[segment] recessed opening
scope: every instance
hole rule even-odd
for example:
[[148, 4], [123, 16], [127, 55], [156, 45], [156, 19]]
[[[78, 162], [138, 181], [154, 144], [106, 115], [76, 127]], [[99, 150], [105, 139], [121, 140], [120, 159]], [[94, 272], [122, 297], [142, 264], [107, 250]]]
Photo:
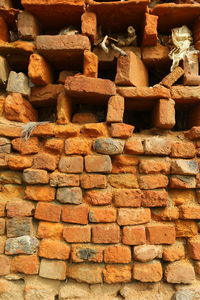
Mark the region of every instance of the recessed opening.
[[95, 123], [104, 122], [106, 121], [106, 117], [107, 109], [106, 105], [99, 105], [81, 104], [75, 104], [73, 108], [72, 121], [74, 123]]
[[174, 131], [183, 131], [188, 130], [190, 129], [189, 122], [189, 116], [190, 110], [186, 107], [182, 108], [178, 107], [180, 108], [176, 108], [175, 118], [176, 122], [175, 126], [171, 129]]
[[57, 116], [57, 110], [56, 105], [48, 105], [50, 106], [41, 107], [37, 108], [38, 116], [38, 121], [40, 122], [45, 121], [56, 122]]
[[152, 128], [152, 110], [134, 111], [126, 110], [125, 109], [123, 122], [131, 125], [135, 126], [135, 128], [134, 132], [140, 132], [146, 129], [148, 129]]
[[99, 63], [98, 68], [98, 78], [107, 79], [112, 80], [110, 81], [114, 81], [116, 76], [117, 66], [117, 58], [114, 58], [113, 62], [107, 63]]
[[149, 81], [149, 86], [153, 86], [160, 83], [164, 77], [168, 75], [170, 72], [170, 66], [168, 65], [154, 65], [156, 66], [152, 66], [148, 69]]

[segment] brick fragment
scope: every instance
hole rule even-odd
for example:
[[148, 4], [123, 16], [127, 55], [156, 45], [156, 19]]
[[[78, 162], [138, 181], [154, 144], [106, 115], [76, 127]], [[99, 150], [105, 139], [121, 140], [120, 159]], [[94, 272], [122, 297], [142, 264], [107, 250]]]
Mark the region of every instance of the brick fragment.
[[161, 280], [162, 278], [163, 273], [162, 270], [162, 266], [160, 262], [155, 260], [152, 261], [147, 263], [137, 263], [139, 262], [134, 263], [133, 268], [133, 278], [142, 282], [157, 282]]
[[117, 217], [117, 213], [116, 209], [109, 207], [105, 207], [103, 208], [91, 208], [89, 214], [89, 221], [92, 223], [110, 223], [115, 222]]
[[178, 142], [173, 144], [172, 143], [171, 153], [170, 157], [183, 158], [193, 158], [195, 156], [196, 152], [196, 150], [194, 144], [189, 142]]
[[142, 61], [135, 53], [130, 51], [126, 51], [127, 56], [119, 56], [117, 62], [117, 71], [115, 79], [115, 83], [118, 85], [123, 86], [134, 86], [138, 87], [143, 86], [148, 86], [148, 73], [146, 67]]
[[143, 32], [142, 46], [156, 46], [158, 38], [157, 26], [158, 22], [158, 16], [145, 13], [144, 29]]
[[143, 226], [125, 226], [124, 225], [122, 233], [123, 232], [122, 238], [123, 244], [128, 245], [140, 245], [145, 243], [146, 241], [146, 236], [145, 227]]
[[179, 243], [176, 243], [173, 245], [163, 247], [163, 254], [162, 259], [166, 261], [170, 261], [170, 262], [182, 259], [185, 257], [185, 249], [183, 244]]
[[168, 177], [164, 175], [160, 174], [155, 174], [157, 175], [152, 174], [154, 175], [141, 175], [138, 180], [139, 184], [139, 187], [142, 189], [152, 189], [163, 188], [167, 187], [168, 183]]
[[85, 158], [85, 168], [87, 172], [95, 172], [110, 173], [112, 169], [112, 165], [110, 157], [107, 155], [87, 155]]
[[63, 224], [57, 223], [44, 222], [40, 221], [38, 227], [37, 232], [37, 236], [38, 238], [51, 239], [60, 239], [62, 236], [63, 228]]
[[91, 153], [91, 142], [87, 139], [76, 137], [72, 138], [69, 138], [65, 140], [65, 153], [68, 155], [72, 154], [83, 155], [87, 155]]
[[132, 137], [128, 139], [127, 139], [125, 143], [124, 152], [124, 153], [131, 154], [143, 154], [144, 152], [144, 147], [142, 143], [142, 140], [138, 138]]
[[59, 222], [60, 220], [61, 210], [61, 206], [52, 203], [48, 203], [38, 202], [36, 207], [35, 214], [35, 218], [41, 220], [53, 222]]
[[149, 208], [131, 208], [127, 209], [125, 208], [121, 208], [118, 210], [118, 214], [117, 223], [120, 225], [135, 225], [147, 223], [150, 221], [151, 217], [151, 212]]
[[107, 205], [111, 204], [112, 200], [112, 191], [109, 189], [100, 190], [96, 189], [98, 190], [94, 190], [86, 191], [84, 194], [84, 201], [89, 204], [92, 205], [100, 206], [103, 205]]
[[175, 226], [172, 224], [161, 224], [157, 223], [159, 224], [148, 224], [146, 228], [147, 230], [147, 238], [151, 244], [173, 244], [175, 241], [176, 236], [175, 231]]
[[141, 159], [140, 161], [139, 168], [139, 172], [143, 174], [153, 174], [157, 173], [168, 174], [170, 173], [170, 162], [169, 160], [161, 159]]
[[188, 262], [183, 260], [180, 260], [180, 261], [169, 263], [165, 270], [165, 278], [167, 282], [172, 283], [180, 283], [187, 284], [192, 283], [192, 282], [195, 278], [195, 274], [193, 266]]
[[115, 189], [114, 192], [114, 203], [116, 207], [140, 207], [141, 205], [141, 201], [143, 200], [144, 194], [140, 189]]
[[142, 262], [147, 262], [152, 260], [156, 258], [161, 258], [162, 256], [162, 246], [148, 245], [144, 245], [140, 246], [135, 246], [133, 249], [133, 253], [134, 259], [135, 259]]
[[91, 238], [91, 230], [90, 226], [79, 226], [75, 225], [71, 226], [69, 225], [65, 227], [64, 226], [63, 234], [63, 238], [67, 241], [65, 242], [71, 243], [75, 243], [90, 242]]
[[40, 242], [38, 255], [41, 257], [47, 258], [50, 259], [57, 259], [66, 260], [69, 258], [70, 252], [70, 247], [65, 243], [61, 241], [48, 239], [44, 239]]
[[25, 169], [23, 173], [23, 179], [25, 183], [30, 184], [47, 184], [49, 181], [49, 176], [46, 170], [42, 170], [29, 168], [27, 169]]
[[32, 82], [36, 85], [42, 86], [45, 85], [52, 83], [53, 80], [51, 70], [49, 65], [43, 57], [38, 54], [34, 53], [33, 55], [32, 53], [29, 59], [28, 71], [28, 75]]
[[[25, 74], [21, 72], [17, 73], [13, 71], [12, 70], [9, 74], [7, 86], [6, 91], [10, 93], [14, 93], [14, 95], [17, 93], [21, 94], [26, 97], [30, 96], [31, 89], [30, 89], [29, 85], [28, 78]], [[24, 100], [22, 104], [25, 106], [26, 103], [27, 108], [28, 108], [32, 107], [30, 103], [25, 101]], [[27, 120], [24, 122], [31, 121], [36, 121], [35, 118], [33, 119]], [[23, 107], [21, 104], [20, 110], [24, 108]], [[11, 98], [7, 98], [10, 100], [11, 102]], [[19, 100], [21, 98], [18, 98], [18, 102]], [[12, 105], [15, 103], [11, 103]], [[14, 120], [17, 121], [19, 120]], [[20, 105], [20, 102], [19, 103]]]
[[52, 153], [59, 154], [63, 152], [64, 150], [64, 140], [57, 138], [49, 138], [44, 141], [44, 148], [47, 150], [51, 151]]
[[76, 156], [72, 157], [68, 156], [70, 157], [61, 157], [58, 167], [59, 171], [66, 173], [82, 173], [83, 171], [83, 157], [80, 156]]
[[3, 42], [8, 42], [9, 40], [9, 34], [8, 27], [3, 17], [0, 17], [0, 29], [1, 27], [0, 34], [0, 40], [5, 41]]
[[64, 261], [54, 260], [42, 259], [40, 265], [40, 267], [39, 276], [45, 278], [61, 280], [65, 280], [66, 279], [66, 275], [67, 267], [65, 262]]
[[196, 225], [195, 221], [187, 220], [176, 220], [175, 223], [176, 237], [191, 237], [197, 234], [198, 232], [197, 223]]
[[137, 188], [139, 187], [136, 175], [132, 174], [117, 174], [119, 175], [113, 174], [108, 176], [108, 180], [111, 186], [117, 188]]
[[67, 174], [61, 173], [57, 171], [54, 171], [54, 172], [50, 174], [50, 186], [54, 187], [59, 186], [57, 187], [70, 186], [79, 186], [80, 182], [79, 177], [79, 175], [71, 174]]
[[6, 223], [7, 233], [7, 237], [15, 237], [27, 235], [32, 235], [33, 229], [32, 218], [30, 217], [13, 217], [15, 218], [8, 219]]
[[32, 216], [34, 212], [35, 207], [32, 202], [26, 201], [22, 201], [12, 200], [7, 202], [6, 207], [7, 217], [21, 217]]
[[112, 155], [121, 154], [123, 151], [124, 145], [124, 141], [110, 138], [97, 138], [94, 143], [93, 146], [95, 152], [103, 154]]
[[35, 17], [30, 13], [26, 11], [23, 11], [19, 13], [18, 18], [18, 23], [17, 21], [18, 29], [18, 34], [20, 39], [25, 40], [33, 40], [37, 37], [36, 36], [40, 34], [40, 29], [39, 24]]
[[175, 117], [175, 104], [174, 100], [170, 99], [160, 99], [154, 108], [153, 119], [153, 123], [156, 128], [163, 129], [169, 129], [173, 128], [176, 122]]
[[22, 138], [17, 138], [12, 140], [12, 145], [13, 149], [14, 149], [19, 152], [23, 155], [30, 154], [34, 154], [38, 152], [39, 150], [39, 142], [37, 137], [30, 137], [27, 141]]
[[106, 188], [107, 186], [107, 179], [105, 175], [97, 174], [83, 174], [80, 179], [81, 183], [81, 187], [85, 189], [100, 188]]
[[47, 186], [48, 185], [40, 186], [34, 186], [29, 185], [31, 186], [26, 186], [25, 190], [25, 194], [24, 198], [27, 199], [35, 201], [53, 201], [55, 198], [55, 192], [56, 192], [55, 188]]
[[0, 276], [2, 276], [6, 275], [10, 273], [10, 268], [11, 262], [9, 257], [5, 255], [0, 255]]
[[35, 255], [20, 255], [15, 257], [14, 257], [12, 261], [12, 270], [15, 272], [23, 273], [24, 274], [31, 275], [38, 274], [39, 268], [39, 261], [37, 256]]
[[62, 220], [63, 222], [79, 224], [88, 224], [88, 220], [89, 208], [85, 205], [80, 205], [76, 206], [70, 205], [66, 205], [62, 207]]
[[130, 263], [131, 261], [131, 252], [130, 247], [126, 246], [116, 245], [112, 245], [107, 247], [106, 247], [104, 251], [104, 262], [107, 263]]
[[86, 12], [82, 14], [81, 19], [81, 28], [82, 34], [84, 34], [88, 36], [92, 41], [93, 43], [97, 38], [97, 21], [96, 14], [92, 12], [86, 11]]
[[56, 199], [60, 202], [62, 203], [77, 204], [81, 204], [82, 202], [82, 190], [78, 187], [74, 187], [70, 188], [66, 187], [62, 187], [57, 189]]
[[166, 76], [164, 77], [160, 83], [162, 85], [168, 88], [169, 88], [184, 74], [184, 70], [179, 66], [177, 67], [171, 72]]
[[119, 95], [117, 95], [109, 98], [107, 112], [106, 122], [110, 123], [115, 122], [123, 122], [124, 108], [124, 98]]
[[72, 261], [75, 262], [88, 262], [86, 261], [93, 262], [97, 262], [99, 263], [103, 261], [103, 247], [89, 244], [80, 244], [78, 245], [72, 245], [71, 253]]
[[194, 176], [175, 175], [170, 177], [170, 188], [181, 189], [192, 189], [196, 187], [196, 181]]
[[89, 284], [93, 284], [102, 283], [102, 278], [103, 268], [101, 265], [89, 264], [84, 263], [82, 264], [70, 264], [67, 269], [67, 277], [68, 277], [80, 282], [84, 282]]
[[116, 265], [106, 265], [105, 269], [103, 273], [104, 273], [104, 280], [105, 282], [110, 284], [126, 282], [130, 282], [132, 277], [131, 270], [131, 266], [129, 265], [122, 265], [124, 266]]
[[5, 254], [9, 255], [22, 254], [31, 254], [35, 253], [39, 244], [39, 242], [35, 237], [25, 236], [27, 235], [15, 238], [10, 238], [6, 240], [5, 253]]
[[141, 205], [145, 207], [154, 207], [167, 206], [169, 202], [168, 192], [166, 190], [162, 189], [160, 190], [145, 190], [143, 196], [143, 197]]
[[133, 132], [134, 128], [134, 126], [123, 123], [113, 123], [115, 124], [111, 124], [110, 132], [112, 137], [125, 139], [131, 136]]
[[63, 92], [59, 94], [57, 100], [57, 123], [60, 124], [66, 124], [70, 123], [72, 114], [72, 103], [70, 97], [69, 97]]
[[95, 243], [109, 244], [110, 243], [116, 243], [120, 242], [120, 228], [118, 225], [114, 224], [100, 224], [96, 225], [93, 225], [92, 228], [92, 242]]
[[85, 50], [84, 53], [83, 74], [83, 75], [88, 77], [97, 78], [98, 76], [98, 57], [92, 52], [88, 50]]
[[8, 167], [13, 170], [21, 170], [32, 167], [33, 162], [33, 158], [29, 156], [13, 155], [9, 155], [8, 157], [7, 164], [8, 162]]

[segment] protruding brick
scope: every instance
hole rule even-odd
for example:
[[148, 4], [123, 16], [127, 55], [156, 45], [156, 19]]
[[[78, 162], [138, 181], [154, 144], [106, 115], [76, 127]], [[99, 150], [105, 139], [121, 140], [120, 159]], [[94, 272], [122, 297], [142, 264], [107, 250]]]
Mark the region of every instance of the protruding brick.
[[56, 259], [67, 260], [69, 257], [70, 251], [70, 247], [65, 243], [61, 241], [48, 239], [44, 239], [40, 242], [38, 255], [45, 258], [52, 259]]
[[15, 237], [27, 235], [32, 235], [33, 231], [33, 229], [32, 218], [28, 217], [14, 217], [16, 218], [11, 218], [7, 220], [7, 225], [6, 223], [7, 231], [7, 237]]
[[179, 175], [175, 175], [170, 177], [170, 188], [181, 189], [192, 189], [196, 187], [196, 181], [194, 176], [187, 176]]
[[75, 205], [66, 205], [62, 207], [62, 220], [63, 222], [79, 224], [88, 224], [88, 217], [89, 209], [87, 206], [83, 205], [73, 206]]
[[144, 196], [143, 191], [142, 191], [138, 189], [115, 189], [114, 192], [114, 203], [116, 207], [139, 207], [141, 206], [141, 202]]
[[190, 284], [195, 278], [195, 274], [193, 266], [188, 262], [183, 260], [181, 260], [179, 261], [170, 263], [166, 268], [165, 271], [165, 278], [168, 283], [177, 283]]
[[81, 19], [81, 28], [82, 34], [84, 34], [88, 36], [92, 41], [93, 43], [97, 38], [97, 21], [96, 14], [92, 12], [86, 11], [86, 12], [82, 14]]
[[143, 196], [144, 194], [141, 205], [145, 207], [154, 207], [167, 206], [169, 202], [168, 192], [166, 190], [162, 189], [160, 190], [145, 190]]
[[131, 261], [131, 252], [130, 247], [118, 245], [112, 245], [114, 246], [109, 246], [105, 248], [104, 253], [104, 262], [107, 263], [130, 263]]
[[67, 267], [65, 261], [53, 260], [42, 259], [40, 264], [40, 268], [39, 275], [41, 277], [52, 279], [65, 280], [66, 276]]
[[108, 123], [117, 122], [123, 122], [124, 108], [124, 98], [119, 95], [117, 95], [109, 98], [107, 111], [107, 115], [106, 120]]
[[120, 242], [120, 228], [118, 225], [114, 224], [100, 224], [96, 225], [93, 225], [92, 228], [92, 242], [95, 243], [109, 244], [110, 243], [116, 243]]
[[195, 156], [196, 152], [196, 150], [194, 144], [189, 142], [177, 142], [172, 144], [171, 153], [170, 157], [183, 158], [193, 158]]
[[60, 202], [62, 203], [77, 204], [81, 204], [82, 202], [82, 190], [78, 187], [74, 187], [70, 188], [66, 187], [62, 187], [57, 189], [56, 199]]
[[151, 217], [151, 212], [149, 208], [128, 208], [130, 209], [125, 208], [121, 208], [118, 210], [118, 214], [117, 223], [120, 225], [134, 225], [147, 223], [150, 221]]
[[82, 264], [70, 264], [67, 269], [67, 277], [71, 278], [77, 280], [75, 281], [84, 282], [89, 284], [93, 284], [102, 283], [102, 278], [103, 268], [101, 265], [89, 264], [84, 263]]
[[169, 52], [169, 47], [162, 45], [157, 41], [157, 43], [155, 46], [147, 47], [143, 47], [142, 50], [142, 59], [144, 63], [148, 66], [153, 66], [161, 64], [165, 64], [165, 63], [169, 62], [169, 56], [168, 58]]
[[91, 123], [90, 121], [90, 124], [85, 124], [82, 126], [80, 131], [83, 136], [87, 138], [96, 138], [102, 136], [107, 136], [108, 134], [108, 129], [106, 124], [104, 123]]
[[131, 266], [129, 265], [122, 265], [124, 266], [116, 265], [106, 265], [104, 272], [104, 280], [105, 282], [110, 284], [126, 282], [130, 282], [132, 277], [131, 272]]
[[56, 192], [55, 188], [54, 188], [47, 186], [33, 186], [29, 185], [31, 186], [26, 186], [25, 190], [25, 194], [24, 198], [27, 199], [35, 201], [53, 201], [55, 198], [55, 192]]
[[24, 138], [17, 138], [12, 140], [12, 147], [23, 155], [29, 154], [33, 154], [38, 152], [39, 150], [39, 142], [37, 137], [31, 137], [27, 140], [22, 139]]
[[158, 37], [157, 26], [158, 20], [158, 16], [146, 13], [145, 14], [144, 29], [143, 33], [142, 46], [156, 46]]
[[72, 103], [70, 97], [69, 97], [63, 92], [59, 94], [57, 100], [57, 123], [60, 124], [66, 124], [70, 123], [72, 114]]
[[83, 157], [79, 156], [70, 157], [70, 156], [68, 157], [61, 157], [58, 167], [59, 171], [66, 173], [82, 173], [83, 171]]
[[47, 184], [49, 181], [49, 176], [46, 170], [42, 170], [29, 168], [25, 170], [24, 169], [23, 175], [23, 179], [25, 183], [30, 184]]
[[152, 260], [156, 258], [161, 258], [162, 256], [162, 246], [148, 245], [144, 245], [140, 246], [135, 246], [133, 249], [133, 253], [134, 259], [135, 259], [142, 262], [147, 262]]
[[138, 180], [140, 188], [143, 189], [152, 189], [163, 188], [167, 187], [168, 183], [168, 177], [164, 175], [160, 174], [156, 174], [158, 175], [141, 175]]
[[40, 29], [39, 24], [34, 16], [30, 13], [26, 11], [23, 11], [19, 13], [18, 18], [18, 23], [17, 21], [18, 27], [18, 34], [20, 39], [25, 40], [33, 40], [37, 37], [36, 36], [40, 34]]
[[12, 201], [8, 201], [6, 205], [7, 217], [21, 217], [32, 216], [34, 212], [35, 207], [32, 202], [27, 201], [23, 201], [13, 200]]
[[31, 275], [38, 274], [39, 268], [39, 261], [37, 256], [35, 255], [20, 255], [15, 257], [14, 257], [12, 261], [12, 270], [15, 272], [23, 273], [24, 274]]
[[146, 241], [146, 236], [145, 227], [143, 226], [127, 226], [123, 227], [123, 233], [122, 238], [123, 244], [128, 245], [140, 245], [145, 243]]
[[139, 186], [138, 184], [136, 175], [132, 174], [113, 174], [115, 175], [110, 175], [108, 176], [108, 180], [111, 186], [117, 188], [138, 188]]
[[89, 221], [92, 223], [110, 223], [115, 222], [117, 217], [117, 213], [116, 209], [110, 207], [106, 207], [104, 208], [91, 208], [89, 214]]
[[118, 85], [123, 86], [134, 86], [138, 87], [143, 86], [148, 86], [148, 73], [146, 67], [140, 58], [134, 53], [130, 51], [126, 51], [127, 55], [126, 56], [122, 56], [122, 55], [118, 57], [117, 66], [117, 71], [115, 79], [115, 83]]
[[177, 67], [171, 72], [166, 76], [164, 77], [160, 83], [162, 85], [168, 88], [169, 88], [184, 74], [184, 70], [179, 66]]
[[81, 181], [81, 187], [85, 189], [100, 188], [106, 188], [107, 186], [107, 179], [105, 175], [97, 174], [83, 174], [80, 179]]
[[91, 238], [91, 230], [90, 226], [80, 226], [72, 225], [74, 226], [67, 225], [69, 226], [64, 227], [63, 234], [63, 238], [67, 241], [65, 242], [72, 243], [81, 243], [90, 242]]
[[185, 249], [183, 244], [179, 243], [176, 243], [173, 245], [163, 247], [163, 254], [162, 259], [166, 261], [170, 261], [170, 262], [182, 259], [185, 257]]
[[93, 205], [99, 206], [103, 205], [107, 205], [111, 204], [112, 200], [112, 193], [111, 189], [98, 190], [97, 188], [97, 190], [93, 190], [87, 191], [84, 193], [84, 199], [88, 204]]
[[65, 153], [68, 155], [74, 154], [81, 155], [87, 155], [91, 153], [91, 141], [90, 141], [87, 139], [76, 137], [72, 138], [69, 138], [65, 140]]
[[113, 123], [115, 124], [111, 124], [110, 132], [112, 137], [125, 139], [131, 136], [133, 132], [134, 128], [134, 126], [123, 123]]
[[36, 219], [48, 221], [53, 222], [59, 222], [60, 220], [61, 210], [61, 206], [52, 203], [48, 203], [38, 202], [36, 208], [35, 213], [35, 217]]
[[63, 224], [58, 223], [40, 222], [39, 223], [37, 233], [37, 237], [40, 238], [49, 239], [47, 238], [54, 239], [60, 239], [62, 236], [63, 228]]
[[170, 154], [171, 150], [171, 144], [170, 140], [164, 137], [154, 136], [155, 137], [151, 137], [144, 140], [144, 143], [145, 153], [149, 155], [154, 155], [165, 156]]
[[71, 257], [73, 262], [88, 262], [86, 261], [93, 262], [97, 262], [99, 263], [103, 261], [103, 249], [105, 249], [101, 246], [94, 245], [88, 244], [81, 244], [77, 245], [72, 245], [71, 253]]
[[97, 138], [94, 143], [93, 145], [94, 151], [96, 151], [98, 153], [112, 155], [121, 154], [123, 151], [124, 146], [124, 142], [123, 140], [119, 140], [110, 138]]
[[28, 72], [29, 77], [34, 84], [37, 85], [41, 86], [46, 85], [52, 83], [52, 79], [53, 80], [51, 71], [50, 67], [44, 58], [38, 54], [35, 53], [31, 55], [29, 59]]
[[[23, 73], [22, 72], [18, 73], [11, 71], [9, 74], [7, 86], [6, 91], [10, 93], [19, 93], [23, 95], [24, 96], [30, 96], [30, 94], [31, 90], [29, 86], [28, 77]], [[27, 107], [31, 107], [31, 105], [28, 101], [27, 103]], [[35, 119], [33, 120], [26, 120], [29, 121], [35, 121]]]
[[112, 169], [112, 165], [110, 157], [107, 155], [89, 155], [85, 157], [85, 168], [87, 172], [95, 172], [110, 173]]
[[50, 186], [56, 187], [56, 186], [60, 187], [67, 186], [79, 186], [79, 175], [70, 174], [66, 174], [56, 171], [50, 174]]
[[147, 238], [151, 244], [173, 244], [175, 241], [176, 236], [175, 231], [175, 226], [172, 224], [161, 224], [157, 223], [159, 224], [148, 224], [146, 228], [147, 230]]
[[191, 237], [197, 234], [198, 232], [198, 228], [196, 223], [194, 222], [196, 221], [186, 220], [176, 220], [175, 223], [176, 237]]
[[155, 260], [155, 261], [150, 262], [146, 263], [139, 263], [137, 262], [133, 264], [133, 278], [142, 282], [157, 282], [161, 280], [163, 275], [162, 266], [160, 262]]
[[98, 57], [92, 52], [88, 50], [86, 50], [84, 51], [84, 55], [83, 72], [84, 76], [96, 78], [98, 77]]
[[173, 100], [169, 99], [160, 99], [154, 108], [154, 112], [153, 116], [154, 116], [153, 120], [153, 124], [156, 128], [163, 129], [169, 129], [173, 128], [176, 122], [175, 117], [175, 103]]

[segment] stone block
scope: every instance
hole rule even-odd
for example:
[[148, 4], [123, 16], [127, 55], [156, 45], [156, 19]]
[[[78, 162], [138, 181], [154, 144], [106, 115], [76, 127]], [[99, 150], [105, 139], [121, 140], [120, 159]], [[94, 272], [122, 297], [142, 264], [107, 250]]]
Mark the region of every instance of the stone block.
[[23, 73], [22, 72], [18, 73], [11, 71], [9, 74], [7, 86], [6, 91], [10, 93], [20, 93], [25, 96], [30, 96], [31, 89], [30, 89], [28, 77]]
[[23, 236], [22, 236], [15, 238], [10, 238], [6, 240], [5, 250], [5, 254], [9, 255], [24, 254], [31, 254], [35, 253], [39, 244], [39, 242], [36, 237], [31, 237], [27, 235]]

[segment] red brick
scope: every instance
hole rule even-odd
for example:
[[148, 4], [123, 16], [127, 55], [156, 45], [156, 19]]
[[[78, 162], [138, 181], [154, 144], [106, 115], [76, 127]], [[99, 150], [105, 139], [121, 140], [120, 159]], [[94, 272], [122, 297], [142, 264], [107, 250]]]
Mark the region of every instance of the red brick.
[[93, 43], [97, 38], [97, 21], [96, 14], [92, 12], [86, 11], [86, 12], [82, 14], [81, 19], [81, 28], [82, 34], [87, 35], [92, 41]]
[[29, 185], [31, 186], [26, 186], [25, 190], [25, 194], [24, 199], [27, 199], [37, 201], [53, 201], [55, 198], [55, 192], [56, 192], [55, 188], [54, 188], [47, 186], [34, 186]]
[[140, 187], [138, 185], [137, 176], [133, 174], [113, 174], [115, 175], [110, 175], [108, 176], [108, 180], [111, 186], [115, 188], [136, 188]]
[[131, 266], [129, 265], [122, 265], [124, 266], [116, 265], [108, 265], [105, 267], [104, 274], [104, 280], [105, 282], [110, 284], [126, 282], [130, 282], [132, 277], [131, 270]]
[[137, 172], [136, 166], [139, 162], [138, 158], [128, 155], [116, 155], [112, 157], [112, 173], [116, 174], [123, 173], [129, 173], [136, 174]]
[[[165, 63], [169, 62], [169, 56], [168, 58], [169, 52], [169, 47], [161, 45], [158, 41], [157, 44], [155, 46], [147, 47], [143, 47], [142, 50], [142, 59], [144, 63], [148, 66], [153, 66], [161, 64], [165, 64]], [[162, 98], [161, 96], [160, 98]]]
[[110, 207], [106, 207], [104, 208], [91, 208], [89, 214], [89, 221], [92, 223], [110, 223], [115, 222], [117, 217], [117, 213], [116, 209]]
[[120, 225], [134, 225], [147, 223], [150, 221], [151, 217], [151, 212], [149, 208], [121, 208], [119, 209], [118, 210], [118, 214], [117, 223]]
[[80, 182], [79, 177], [79, 175], [69, 174], [60, 173], [57, 170], [50, 174], [50, 186], [57, 187], [55, 186], [62, 187], [67, 186], [71, 187], [75, 186], [79, 186]]
[[122, 238], [123, 244], [128, 245], [140, 245], [145, 243], [146, 241], [146, 236], [145, 227], [143, 226], [127, 226], [123, 227], [123, 233]]
[[44, 239], [40, 241], [38, 256], [50, 259], [58, 259], [65, 260], [69, 259], [70, 252], [70, 248], [67, 244], [63, 242], [58, 240]]
[[68, 155], [72, 154], [83, 155], [87, 155], [91, 153], [91, 149], [92, 145], [91, 146], [91, 141], [85, 138], [73, 137], [75, 138], [69, 138], [65, 140], [65, 153]]
[[72, 264], [68, 265], [67, 272], [67, 277], [71, 278], [79, 282], [84, 282], [89, 284], [93, 284], [102, 283], [102, 278], [103, 268], [101, 265], [93, 264], [89, 264], [84, 263], [80, 264]]
[[25, 183], [30, 184], [47, 184], [49, 181], [49, 176], [46, 170], [42, 170], [29, 168], [25, 170], [24, 169], [23, 175], [23, 179]]
[[35, 207], [32, 202], [27, 201], [23, 201], [11, 200], [12, 201], [8, 201], [6, 205], [7, 217], [21, 217], [32, 216], [34, 212], [35, 208]]
[[45, 59], [43, 57], [36, 53], [30, 55], [28, 69], [28, 75], [32, 82], [36, 85], [42, 86], [45, 85], [49, 84], [53, 82], [53, 78], [50, 66], [49, 65]]
[[48, 203], [38, 202], [36, 208], [35, 213], [35, 217], [36, 219], [48, 221], [53, 222], [59, 222], [60, 220], [61, 210], [61, 206], [52, 203]]
[[176, 220], [175, 223], [176, 237], [191, 237], [197, 234], [198, 233], [198, 229], [197, 225], [195, 221], [187, 220]]
[[175, 104], [174, 100], [168, 99], [159, 99], [157, 103], [154, 108], [153, 117], [153, 123], [154, 127], [161, 129], [169, 129], [173, 128], [176, 122], [175, 119]]
[[103, 249], [105, 249], [101, 246], [99, 246], [88, 244], [81, 244], [77, 245], [72, 245], [71, 254], [71, 258], [73, 262], [88, 262], [86, 261], [93, 262], [99, 262], [97, 263], [103, 262]]
[[139, 185], [141, 189], [150, 189], [165, 188], [168, 184], [168, 177], [164, 175], [160, 174], [156, 175], [142, 175], [140, 176], [138, 182], [139, 180]]
[[87, 172], [95, 172], [110, 173], [112, 168], [112, 165], [110, 157], [107, 155], [89, 155], [85, 157], [85, 168]]
[[144, 152], [144, 147], [142, 143], [142, 140], [134, 137], [129, 138], [125, 143], [124, 152], [124, 153], [131, 154], [143, 154]]
[[115, 124], [111, 124], [110, 133], [112, 138], [113, 137], [123, 138], [125, 139], [131, 136], [135, 127], [134, 126], [123, 123], [113, 123]]
[[116, 207], [139, 207], [141, 206], [141, 202], [143, 199], [144, 195], [143, 191], [142, 191], [138, 189], [115, 189], [114, 192], [114, 203]]
[[110, 123], [113, 122], [123, 122], [124, 108], [124, 98], [119, 95], [117, 95], [109, 98], [107, 112], [106, 122]]
[[8, 42], [9, 40], [9, 33], [7, 25], [3, 17], [0, 17], [0, 29], [1, 27], [0, 34], [0, 40], [5, 41], [3, 42]]
[[178, 142], [173, 144], [172, 143], [171, 153], [171, 157], [189, 158], [193, 158], [195, 156], [196, 150], [194, 144], [189, 142]]
[[11, 261], [9, 257], [5, 255], [0, 255], [0, 276], [2, 276], [6, 275], [10, 273], [10, 267]]
[[63, 234], [63, 238], [67, 241], [65, 242], [71, 243], [75, 243], [90, 242], [91, 238], [91, 230], [90, 226], [75, 226], [77, 225], [71, 226], [70, 225], [65, 227], [64, 226]]
[[84, 224], [88, 224], [88, 219], [89, 209], [87, 206], [83, 205], [73, 206], [75, 205], [65, 205], [63, 206], [62, 207], [62, 221], [64, 222], [71, 223]]
[[22, 155], [31, 154], [37, 153], [39, 150], [39, 142], [37, 137], [31, 137], [27, 140], [22, 139], [24, 138], [17, 138], [12, 140], [12, 145], [13, 149], [14, 149], [22, 154]]
[[52, 153], [59, 154], [63, 152], [64, 150], [64, 140], [57, 138], [50, 138], [44, 141], [44, 148], [47, 150], [51, 151]]
[[95, 174], [83, 174], [81, 177], [81, 187], [85, 189], [100, 188], [106, 188], [107, 186], [107, 179], [105, 175]]
[[35, 155], [33, 161], [33, 168], [38, 169], [45, 169], [51, 171], [55, 170], [57, 166], [57, 157], [51, 154], [45, 153], [39, 153]]
[[183, 206], [179, 206], [180, 214], [180, 218], [183, 219], [200, 219], [200, 206], [194, 205], [188, 206], [190, 205], [186, 206], [188, 205], [181, 205]]
[[61, 157], [58, 167], [59, 171], [66, 173], [82, 173], [83, 171], [83, 157], [79, 156], [70, 157], [70, 156], [68, 157]]
[[145, 207], [152, 207], [167, 206], [169, 203], [169, 198], [168, 193], [166, 190], [162, 189], [163, 190], [148, 190], [144, 191], [144, 194], [141, 205]]
[[159, 224], [151, 224], [147, 225], [146, 230], [147, 228], [147, 237], [148, 241], [152, 244], [173, 244], [175, 241], [176, 236], [175, 231], [175, 226], [172, 224], [161, 224], [157, 223]]
[[37, 231], [37, 237], [40, 238], [49, 239], [47, 238], [54, 239], [60, 239], [62, 236], [63, 228], [63, 224], [58, 223], [40, 222], [39, 223]]
[[142, 46], [154, 46], [157, 44], [158, 34], [157, 30], [158, 16], [153, 15], [146, 13], [145, 14], [144, 29], [143, 33]]
[[170, 172], [170, 161], [162, 159], [141, 159], [140, 161], [139, 168], [139, 172], [143, 174], [151, 174], [160, 173], [169, 174]]
[[146, 67], [140, 58], [134, 53], [130, 51], [126, 51], [127, 56], [119, 56], [117, 62], [117, 71], [116, 75], [115, 80], [116, 85], [125, 86], [134, 86], [139, 87], [148, 86], [148, 73]]
[[147, 263], [141, 263], [137, 262], [133, 264], [133, 278], [142, 282], [157, 282], [161, 280], [163, 275], [162, 266], [160, 262], [155, 260], [152, 261]]
[[15, 257], [14, 257], [12, 261], [12, 270], [15, 272], [23, 273], [24, 274], [31, 275], [38, 274], [39, 268], [39, 261], [37, 256], [35, 255], [20, 255]]
[[114, 224], [100, 224], [96, 225], [93, 225], [92, 228], [92, 242], [95, 243], [109, 244], [110, 243], [116, 243], [120, 242], [120, 228], [118, 225]]
[[131, 252], [130, 247], [125, 246], [121, 245], [112, 245], [107, 247], [106, 247], [104, 251], [104, 262], [107, 263], [130, 263], [131, 261]]
[[184, 70], [180, 67], [179, 66], [177, 67], [171, 72], [166, 76], [164, 77], [160, 83], [160, 84], [165, 86], [165, 87], [169, 88], [184, 74]]
[[92, 52], [88, 50], [85, 50], [84, 53], [83, 73], [84, 76], [96, 78], [98, 77], [98, 57]]
[[111, 189], [106, 189], [102, 190], [94, 190], [86, 191], [84, 194], [84, 198], [85, 202], [86, 202], [91, 205], [96, 205], [98, 206], [111, 204], [112, 200], [112, 193]]

